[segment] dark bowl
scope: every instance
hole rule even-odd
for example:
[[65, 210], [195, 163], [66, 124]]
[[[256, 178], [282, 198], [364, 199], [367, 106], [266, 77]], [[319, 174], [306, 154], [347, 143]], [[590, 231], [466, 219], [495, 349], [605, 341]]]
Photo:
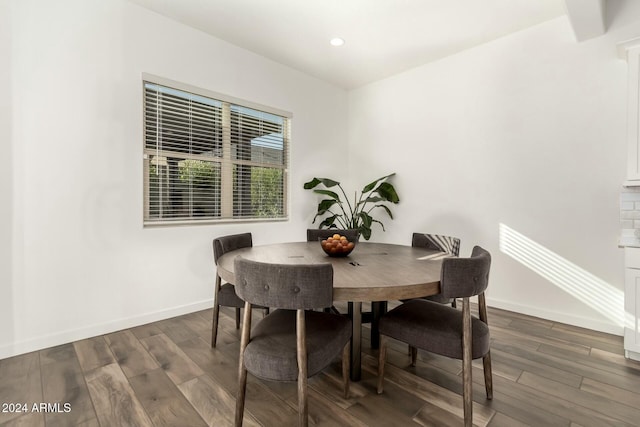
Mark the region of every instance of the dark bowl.
[[345, 257], [349, 255], [354, 249], [358, 241], [352, 241], [346, 240], [346, 237], [341, 235], [341, 239], [335, 239], [332, 237], [326, 238], [318, 238], [319, 242], [323, 250], [328, 256], [333, 257]]

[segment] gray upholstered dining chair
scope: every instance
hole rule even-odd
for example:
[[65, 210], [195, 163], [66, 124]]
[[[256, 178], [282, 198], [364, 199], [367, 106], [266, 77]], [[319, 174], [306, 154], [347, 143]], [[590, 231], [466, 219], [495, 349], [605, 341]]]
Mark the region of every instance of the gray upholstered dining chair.
[[[219, 307], [223, 306], [235, 308], [235, 315], [236, 329], [239, 329], [240, 321], [240, 311], [244, 306], [244, 301], [237, 296], [234, 285], [229, 283], [222, 284], [221, 278], [216, 269], [216, 277], [214, 295], [213, 317], [211, 347], [216, 347], [219, 315]], [[214, 262], [216, 266], [219, 258], [228, 252], [239, 249], [248, 247], [252, 247], [252, 233], [243, 233], [241, 234], [229, 235], [220, 237], [213, 240], [213, 248]], [[267, 315], [269, 309], [262, 307]]]
[[[299, 425], [308, 425], [307, 379], [323, 370], [342, 352], [342, 370], [345, 399], [349, 392], [349, 354], [352, 322], [344, 316], [310, 310], [315, 307], [331, 305], [333, 298], [333, 267], [329, 264], [278, 264], [262, 263], [237, 257], [234, 265], [237, 293], [245, 302], [239, 359], [239, 372], [235, 422], [236, 426], [242, 425], [247, 376], [247, 371], [262, 379], [280, 381], [298, 381], [298, 413]], [[251, 318], [251, 308], [254, 304], [278, 308], [257, 323], [252, 331]]]
[[[462, 298], [462, 311], [436, 302], [420, 299], [411, 300], [395, 308], [382, 317], [379, 324], [381, 341], [379, 355], [378, 378], [378, 393], [382, 393], [383, 389], [384, 368], [388, 339], [393, 338], [409, 344], [412, 348], [416, 348], [453, 358], [462, 360], [464, 416], [465, 426], [472, 426], [472, 359], [483, 358], [485, 384], [487, 399], [492, 399], [492, 383], [489, 328], [487, 322], [487, 312], [484, 292], [488, 285], [488, 279], [491, 261], [490, 253], [477, 245], [473, 250], [470, 258], [447, 258], [442, 261], [441, 290], [444, 297], [453, 298]], [[469, 298], [478, 295], [479, 311], [479, 319], [471, 315]], [[412, 356], [412, 367], [416, 362], [416, 352]]]
[[[348, 238], [348, 240], [353, 242], [357, 242], [359, 238], [359, 233], [357, 229], [307, 229], [307, 242], [315, 242], [321, 239], [325, 239], [334, 235], [335, 234], [340, 234]], [[340, 314], [335, 306], [331, 305], [330, 307], [326, 307], [325, 309], [326, 313], [331, 311], [336, 314]], [[348, 303], [351, 305], [353, 303]]]
[[337, 233], [342, 235], [346, 237], [351, 241], [357, 241], [359, 237], [358, 229], [344, 229], [346, 230], [338, 229], [307, 229], [307, 241], [310, 242], [318, 241], [321, 238], [325, 238], [330, 237]]
[[[412, 247], [417, 247], [435, 250], [441, 252], [445, 255], [459, 257], [460, 245], [460, 239], [455, 237], [443, 235], [419, 233], [413, 233], [412, 238]], [[423, 299], [427, 299], [433, 301], [444, 304], [451, 304], [455, 309], [456, 305], [456, 298], [446, 298], [441, 294], [423, 297]]]

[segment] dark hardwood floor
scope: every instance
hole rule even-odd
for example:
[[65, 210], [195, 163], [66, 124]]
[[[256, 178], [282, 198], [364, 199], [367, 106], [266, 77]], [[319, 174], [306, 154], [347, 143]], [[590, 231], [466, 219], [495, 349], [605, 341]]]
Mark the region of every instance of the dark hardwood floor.
[[[230, 310], [222, 308], [217, 349], [210, 349], [211, 309], [11, 358], [0, 360], [0, 426], [232, 426], [234, 416], [239, 335]], [[481, 360], [474, 361], [474, 423], [480, 426], [640, 426], [640, 363], [624, 359], [622, 338], [501, 310], [489, 309], [489, 319], [492, 341], [494, 400], [485, 399]], [[377, 353], [366, 339], [363, 345], [363, 380], [352, 384], [350, 399], [342, 398], [339, 360], [309, 381], [309, 402], [310, 424], [333, 426], [441, 426], [462, 425], [461, 362], [420, 351], [416, 368], [410, 368], [406, 345], [393, 341], [388, 352], [384, 394], [376, 395]], [[280, 426], [296, 424], [296, 384], [261, 381], [249, 375], [244, 425]], [[58, 404], [37, 412], [40, 403]], [[254, 311], [255, 318], [262, 318], [261, 311]], [[362, 335], [368, 338], [368, 328]]]

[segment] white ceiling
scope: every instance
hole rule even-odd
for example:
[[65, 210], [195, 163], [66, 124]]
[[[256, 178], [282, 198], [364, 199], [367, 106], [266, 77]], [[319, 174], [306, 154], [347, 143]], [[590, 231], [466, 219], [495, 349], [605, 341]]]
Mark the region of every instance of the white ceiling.
[[[564, 0], [129, 0], [137, 4], [273, 60], [347, 89], [354, 88], [455, 53], [566, 14]], [[346, 39], [346, 45], [337, 48], [330, 45], [329, 40], [334, 37]]]

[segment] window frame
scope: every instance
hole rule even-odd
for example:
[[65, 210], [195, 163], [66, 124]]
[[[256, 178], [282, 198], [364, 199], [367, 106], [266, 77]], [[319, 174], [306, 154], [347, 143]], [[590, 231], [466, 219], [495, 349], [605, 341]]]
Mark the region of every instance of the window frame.
[[[260, 222], [280, 222], [289, 220], [290, 204], [289, 190], [290, 184], [289, 164], [291, 144], [291, 121], [293, 114], [286, 111], [179, 82], [147, 73], [142, 73], [142, 118], [143, 206], [143, 227], [190, 225], [199, 225], [223, 223]], [[220, 167], [220, 218], [209, 217], [201, 219], [194, 216], [187, 217], [154, 219], [150, 218], [150, 200], [149, 157], [151, 149], [147, 148], [146, 103], [145, 86], [148, 83], [193, 94], [221, 102], [223, 106], [221, 122], [222, 134], [222, 156], [203, 157], [203, 160], [219, 163]], [[272, 164], [232, 158], [231, 115], [231, 110], [233, 106], [250, 109], [282, 117], [285, 122], [283, 126], [283, 155], [282, 165]], [[244, 165], [277, 169], [282, 170], [282, 216], [269, 218], [233, 216], [234, 202], [233, 181], [234, 165]], [[190, 154], [184, 158], [197, 159], [198, 155]]]

